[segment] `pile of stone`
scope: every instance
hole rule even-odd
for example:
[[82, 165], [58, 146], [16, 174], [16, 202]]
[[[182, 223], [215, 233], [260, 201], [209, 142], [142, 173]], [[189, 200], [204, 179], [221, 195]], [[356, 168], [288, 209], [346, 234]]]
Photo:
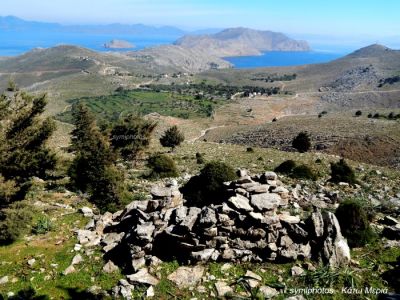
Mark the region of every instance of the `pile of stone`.
[[233, 195], [220, 204], [207, 206], [201, 208], [186, 206], [176, 182], [164, 187], [156, 186], [151, 191], [153, 199], [144, 201], [134, 201], [122, 211], [115, 214], [106, 214], [88, 224], [87, 229], [78, 231], [78, 237], [81, 243], [88, 245], [101, 244], [104, 251], [112, 256], [113, 250], [119, 258], [122, 252], [130, 256], [123, 258], [132, 262], [132, 268], [136, 270], [150, 262], [153, 256], [163, 260], [175, 259], [189, 263], [213, 261], [234, 261], [251, 262], [295, 260], [301, 258], [319, 258], [333, 266], [345, 264], [350, 260], [349, 249], [346, 241], [341, 234], [340, 227], [334, 214], [327, 212], [321, 213], [317, 208], [307, 220], [301, 220], [300, 215], [293, 215], [283, 210], [289, 206], [289, 192], [278, 179], [276, 173], [268, 172], [251, 178], [243, 171], [240, 179], [226, 184], [226, 190]]
[[[114, 214], [108, 213], [101, 216], [94, 216], [85, 229], [77, 232], [80, 243], [84, 246], [102, 245], [106, 260], [111, 261], [129, 273], [141, 271], [145, 266], [154, 266], [162, 261], [175, 259], [183, 263], [193, 264], [199, 262], [203, 263], [211, 261], [244, 262], [285, 261], [308, 258], [319, 259], [333, 267], [348, 264], [350, 260], [350, 251], [346, 241], [342, 236], [339, 224], [334, 214], [327, 212], [321, 212], [317, 207], [305, 221], [300, 216], [290, 214], [287, 210], [296, 200], [282, 184], [275, 173], [269, 172], [251, 177], [241, 170], [239, 179], [226, 184], [227, 194], [232, 195], [218, 204], [202, 207], [187, 206], [176, 182], [172, 182], [165, 186], [156, 186], [151, 189], [152, 199], [132, 202], [124, 210]], [[128, 293], [130, 287], [125, 283], [117, 288], [116, 294]], [[140, 273], [140, 278], [148, 278], [147, 284], [152, 285], [157, 281]]]

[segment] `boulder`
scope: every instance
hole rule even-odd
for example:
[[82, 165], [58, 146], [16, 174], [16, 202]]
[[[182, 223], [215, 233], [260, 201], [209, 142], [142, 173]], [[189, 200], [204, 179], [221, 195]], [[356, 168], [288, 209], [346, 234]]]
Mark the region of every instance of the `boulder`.
[[205, 249], [201, 251], [193, 252], [191, 253], [191, 257], [192, 257], [197, 261], [206, 262], [210, 260], [216, 250], [212, 248], [210, 249]]
[[351, 259], [350, 254], [350, 249], [345, 238], [342, 236], [339, 223], [335, 215], [330, 212], [324, 213], [324, 231], [327, 235], [323, 243], [322, 252], [322, 256], [325, 261], [332, 267], [337, 267], [349, 264]]
[[311, 217], [312, 229], [312, 234], [317, 238], [319, 238], [323, 236], [324, 232], [324, 222], [323, 217], [320, 211], [318, 209], [317, 211], [312, 213]]
[[268, 286], [261, 286], [259, 289], [259, 290], [265, 298], [266, 299], [270, 299], [278, 295], [280, 293], [277, 290]]
[[276, 181], [278, 178], [277, 174], [274, 172], [269, 171], [265, 172], [265, 173], [261, 175], [260, 180], [260, 181], [264, 182], [269, 181]]
[[155, 229], [155, 227], [152, 222], [148, 222], [137, 226], [135, 232], [140, 239], [146, 242], [150, 242], [153, 240], [152, 236]]
[[193, 227], [196, 222], [201, 211], [201, 209], [196, 207], [190, 207], [186, 216], [183, 220], [180, 225], [191, 231]]
[[228, 294], [231, 293], [233, 293], [233, 288], [226, 283], [227, 282], [222, 281], [218, 281], [215, 283], [215, 287], [217, 294], [218, 297], [223, 297]]
[[118, 271], [119, 268], [111, 261], [108, 261], [103, 267], [103, 269], [102, 267], [103, 272], [108, 273], [113, 273], [117, 271]]
[[94, 216], [93, 210], [91, 208], [87, 207], [82, 207], [80, 210], [80, 211], [85, 217], [89, 217], [89, 218]]
[[250, 202], [252, 207], [256, 208], [259, 211], [264, 211], [273, 210], [277, 208], [280, 205], [281, 201], [281, 197], [277, 194], [268, 193], [265, 193], [261, 194], [255, 194], [251, 196], [251, 200]]
[[217, 223], [217, 219], [216, 214], [214, 209], [208, 207], [204, 207], [201, 212], [199, 220], [199, 224], [203, 227], [209, 227], [214, 225]]
[[204, 267], [199, 265], [198, 266], [192, 267], [187, 267], [183, 266], [178, 268], [177, 270], [170, 274], [167, 278], [178, 286], [178, 288], [187, 288], [192, 287], [196, 285], [199, 283], [204, 273]]
[[82, 261], [83, 263], [83, 259], [81, 255], [79, 254], [78, 254], [74, 256], [72, 261], [71, 265], [76, 265], [81, 263]]
[[246, 280], [251, 288], [255, 288], [260, 285], [261, 281], [262, 281], [262, 277], [253, 272], [249, 270], [247, 270], [244, 276], [248, 278]]
[[147, 268], [142, 268], [144, 269], [140, 269], [137, 273], [130, 275], [128, 275], [126, 276], [129, 282], [130, 282], [133, 284], [137, 283], [141, 284], [152, 285], [157, 285], [159, 281], [158, 279], [149, 273]]
[[233, 207], [240, 211], [250, 212], [253, 211], [253, 207], [249, 205], [249, 199], [240, 195], [237, 195], [232, 197], [227, 201], [233, 205]]
[[152, 196], [156, 199], [167, 197], [171, 197], [172, 195], [172, 189], [171, 187], [153, 186], [150, 192]]

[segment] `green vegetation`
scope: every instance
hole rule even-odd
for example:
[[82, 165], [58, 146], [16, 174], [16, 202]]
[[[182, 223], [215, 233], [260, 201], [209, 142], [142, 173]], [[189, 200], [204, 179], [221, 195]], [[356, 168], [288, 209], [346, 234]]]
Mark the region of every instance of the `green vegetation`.
[[[99, 119], [116, 122], [121, 116], [125, 116], [131, 114], [141, 114], [158, 113], [165, 116], [179, 117], [184, 119], [195, 118], [205, 118], [211, 116], [215, 108], [223, 104], [224, 101], [216, 99], [210, 100], [204, 98], [196, 100], [194, 95], [187, 95], [169, 92], [160, 92], [145, 90], [136, 90], [132, 91], [122, 91], [109, 96], [87, 97], [71, 100], [71, 104], [84, 103], [95, 116]], [[58, 114], [56, 119], [66, 122], [72, 123], [73, 120], [71, 111], [69, 111]]]
[[296, 149], [301, 153], [303, 153], [309, 151], [311, 147], [311, 142], [309, 134], [306, 132], [301, 132], [293, 139], [292, 143], [292, 147]]
[[14, 92], [18, 91], [18, 88], [15, 82], [16, 81], [10, 80], [8, 82], [7, 91], [10, 92]]
[[54, 229], [53, 222], [46, 216], [41, 216], [37, 221], [37, 223], [33, 226], [32, 231], [33, 233], [38, 234], [44, 234]]
[[364, 246], [368, 243], [374, 241], [377, 237], [376, 233], [372, 230], [369, 224], [367, 212], [364, 206], [366, 201], [360, 200], [356, 200], [348, 200], [340, 204], [335, 213], [341, 227], [343, 235], [347, 238], [350, 247], [359, 247]]
[[237, 86], [217, 84], [218, 85], [205, 84], [207, 83], [203, 82], [199, 84], [179, 85], [147, 85], [144, 87], [153, 91], [157, 91], [172, 92], [183, 95], [188, 95], [197, 96], [198, 99], [214, 100], [215, 99], [223, 99], [230, 100], [232, 96], [239, 93], [243, 93], [243, 97], [248, 97], [250, 93], [259, 93], [263, 95], [271, 95], [278, 94], [281, 88], [277, 87], [267, 87], [245, 86]]
[[4, 244], [8, 244], [13, 242], [17, 240], [22, 234], [27, 232], [28, 228], [32, 221], [33, 217], [33, 213], [32, 208], [27, 202], [23, 201], [19, 201], [10, 205], [6, 208], [0, 211], [0, 245]]
[[94, 118], [85, 106], [79, 104], [75, 107], [74, 114], [75, 128], [72, 133], [72, 148], [75, 152], [75, 157], [69, 169], [69, 173], [73, 187], [83, 192], [89, 192], [91, 195], [91, 202], [95, 204], [101, 211], [115, 211], [119, 206], [124, 198], [123, 173], [116, 168], [115, 164], [116, 160], [116, 156], [106, 137], [101, 133], [94, 120]]
[[174, 152], [175, 147], [179, 146], [184, 140], [184, 136], [182, 132], [180, 131], [176, 125], [174, 125], [165, 131], [163, 135], [160, 139], [160, 142], [163, 147], [170, 147]]
[[223, 183], [229, 181], [234, 180], [237, 176], [233, 168], [222, 162], [214, 161], [206, 164], [198, 176], [192, 177], [182, 189], [184, 196], [192, 206], [202, 207], [214, 203], [219, 200], [222, 201], [224, 197], [223, 187]]
[[382, 79], [379, 80], [378, 88], [379, 87], [380, 88], [386, 85], [391, 85], [395, 83], [400, 82], [400, 75], [396, 75], [396, 76], [389, 77]]
[[150, 169], [151, 170], [150, 177], [152, 178], [156, 178], [177, 177], [178, 173], [176, 165], [173, 159], [170, 157], [164, 154], [156, 154], [148, 159], [148, 163], [147, 165]]
[[294, 167], [292, 171], [289, 176], [293, 178], [302, 179], [316, 180], [318, 177], [313, 171], [311, 168], [306, 165], [300, 165], [295, 167]]
[[296, 167], [296, 163], [292, 160], [287, 160], [283, 162], [278, 166], [276, 167], [274, 171], [280, 173], [285, 174], [289, 175], [288, 174], [292, 173], [293, 169]]
[[201, 153], [197, 152], [196, 155], [196, 160], [197, 164], [203, 164], [205, 161], [203, 155]]
[[344, 159], [339, 160], [341, 161], [335, 163], [331, 163], [331, 177], [330, 181], [336, 183], [342, 182], [346, 182], [352, 184], [358, 183], [354, 172], [352, 168], [346, 163]]
[[155, 129], [157, 125], [155, 122], [147, 121], [138, 116], [130, 115], [118, 122], [112, 129], [110, 134], [111, 142], [112, 147], [119, 153], [121, 157], [127, 160], [134, 160], [138, 158], [142, 153], [149, 145], [151, 140], [151, 136]]
[[260, 81], [269, 82], [271, 83], [275, 81], [291, 81], [296, 79], [297, 78], [297, 74], [286, 74], [282, 75], [274, 74], [270, 74], [258, 73], [254, 75], [256, 76], [250, 79], [253, 81]]
[[[55, 155], [48, 147], [46, 143], [55, 130], [55, 123], [49, 118], [44, 118], [41, 116], [45, 109], [47, 102], [45, 95], [35, 97], [22, 92], [18, 92], [9, 97], [4, 96], [0, 97], [0, 108], [1, 108], [0, 121], [0, 191], [5, 197], [0, 200], [0, 206], [7, 204], [5, 201], [22, 200], [29, 188], [32, 177], [48, 178], [48, 171], [53, 170], [56, 164], [56, 159]], [[15, 191], [15, 195], [11, 194]]]

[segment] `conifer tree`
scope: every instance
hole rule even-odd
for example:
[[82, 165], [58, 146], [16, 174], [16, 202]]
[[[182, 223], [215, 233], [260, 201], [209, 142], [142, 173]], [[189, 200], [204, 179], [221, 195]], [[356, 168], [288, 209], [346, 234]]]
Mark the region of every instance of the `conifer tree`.
[[93, 116], [84, 105], [79, 104], [74, 107], [73, 113], [75, 128], [72, 133], [72, 148], [75, 152], [75, 157], [70, 167], [69, 172], [71, 178], [71, 182], [79, 191], [91, 193], [90, 201], [97, 205], [99, 209], [103, 211], [110, 210], [115, 210], [118, 206], [124, 194], [123, 181], [123, 175], [115, 166], [116, 157], [107, 138], [102, 133], [97, 126]]
[[139, 116], [129, 115], [113, 127], [111, 131], [111, 143], [114, 149], [119, 152], [122, 157], [127, 160], [133, 160], [137, 159], [140, 155], [149, 145], [151, 140], [151, 136], [157, 124], [153, 122], [145, 120]]
[[53, 120], [49, 118], [43, 118], [42, 115], [47, 104], [46, 95], [38, 96], [33, 96], [23, 92], [18, 92], [8, 97], [4, 95], [0, 96], [0, 175], [4, 178], [2, 182], [9, 186], [15, 185], [15, 190], [19, 190], [16, 200], [22, 199], [30, 185], [30, 179], [34, 176], [45, 178], [48, 171], [54, 169], [56, 162], [55, 154], [47, 147], [46, 143], [55, 130], [55, 124]]
[[174, 125], [165, 131], [163, 136], [160, 138], [160, 142], [163, 147], [171, 147], [172, 151], [184, 141], [184, 137], [183, 133], [181, 133], [176, 125]]
[[307, 152], [311, 147], [311, 140], [309, 134], [306, 132], [301, 132], [293, 139], [292, 143], [292, 147], [296, 149], [301, 153]]

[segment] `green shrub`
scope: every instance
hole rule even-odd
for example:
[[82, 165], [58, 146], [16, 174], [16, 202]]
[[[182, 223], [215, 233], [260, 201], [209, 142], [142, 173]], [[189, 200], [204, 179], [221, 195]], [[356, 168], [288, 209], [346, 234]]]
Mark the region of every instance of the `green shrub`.
[[254, 151], [255, 150], [251, 147], [249, 147], [245, 150], [248, 152], [253, 153]]
[[300, 179], [304, 179], [315, 180], [317, 179], [317, 175], [315, 174], [311, 168], [305, 165], [301, 165], [297, 166], [293, 169], [291, 175], [290, 173], [290, 177]]
[[35, 234], [44, 234], [52, 230], [53, 230], [54, 226], [51, 220], [46, 216], [41, 216], [37, 221], [37, 223], [33, 226], [32, 231]]
[[13, 242], [19, 238], [22, 234], [27, 232], [28, 228], [32, 221], [33, 215], [32, 207], [31, 207], [24, 201], [20, 201], [12, 204], [7, 208], [0, 211], [0, 244], [8, 244]]
[[172, 151], [173, 151], [175, 147], [179, 146], [184, 140], [185, 139], [183, 133], [179, 130], [177, 126], [175, 125], [170, 128], [164, 132], [163, 136], [160, 138], [160, 142], [163, 147], [171, 147]]
[[276, 167], [274, 171], [279, 173], [286, 174], [290, 174], [296, 166], [296, 163], [292, 160], [287, 160], [283, 162], [278, 166]]
[[197, 164], [204, 164], [205, 160], [202, 154], [200, 153], [196, 153], [196, 160]]
[[182, 189], [185, 199], [193, 206], [201, 207], [212, 204], [221, 203], [224, 199], [225, 195], [224, 182], [231, 181], [237, 178], [236, 172], [228, 165], [222, 162], [215, 161], [207, 163], [198, 176], [194, 176], [189, 181]]
[[308, 151], [311, 147], [311, 142], [309, 134], [306, 132], [301, 132], [293, 139], [292, 143], [292, 147], [296, 149], [300, 152], [303, 153]]
[[346, 163], [344, 159], [339, 160], [341, 161], [335, 163], [331, 163], [331, 177], [330, 181], [336, 183], [342, 182], [346, 182], [352, 184], [357, 183], [356, 177], [354, 172], [352, 168]]
[[357, 112], [356, 110], [355, 116], [359, 117], [360, 116], [362, 115], [362, 111], [358, 110]]
[[155, 178], [176, 177], [178, 176], [178, 173], [176, 165], [173, 159], [170, 157], [166, 155], [162, 154], [158, 154], [153, 156], [148, 159], [148, 166], [151, 170], [151, 172], [150, 177]]
[[359, 247], [371, 242], [377, 238], [376, 234], [371, 228], [369, 224], [367, 212], [362, 203], [358, 200], [347, 200], [341, 204], [337, 209], [335, 214], [340, 224], [342, 233], [347, 239], [350, 247]]

